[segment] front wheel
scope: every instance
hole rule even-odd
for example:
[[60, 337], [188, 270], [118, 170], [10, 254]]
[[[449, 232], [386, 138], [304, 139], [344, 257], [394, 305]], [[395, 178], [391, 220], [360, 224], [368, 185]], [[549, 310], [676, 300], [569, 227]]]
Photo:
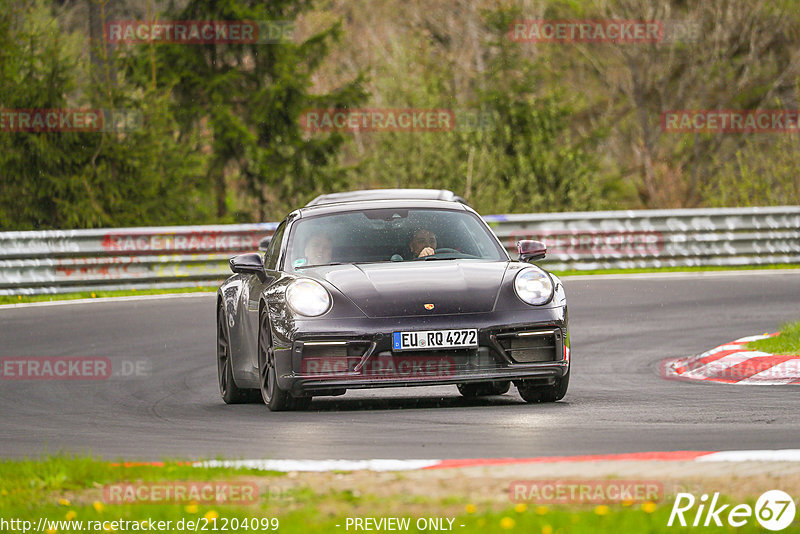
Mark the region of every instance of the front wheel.
[[311, 404], [311, 397], [293, 397], [289, 391], [281, 389], [278, 383], [275, 362], [275, 356], [271, 341], [269, 319], [267, 313], [262, 312], [260, 318], [258, 348], [259, 382], [262, 399], [271, 411], [284, 411], [298, 409], [305, 409]]
[[569, 371], [565, 376], [558, 378], [553, 386], [536, 386], [526, 385], [524, 381], [516, 383], [520, 396], [528, 403], [534, 403], [555, 402], [562, 399], [565, 395], [568, 388], [569, 380]]
[[220, 307], [217, 312], [217, 350], [218, 378], [220, 393], [222, 398], [226, 404], [238, 404], [252, 402], [257, 399], [258, 391], [238, 387], [233, 378], [230, 346], [227, 326], [225, 322], [225, 313]]

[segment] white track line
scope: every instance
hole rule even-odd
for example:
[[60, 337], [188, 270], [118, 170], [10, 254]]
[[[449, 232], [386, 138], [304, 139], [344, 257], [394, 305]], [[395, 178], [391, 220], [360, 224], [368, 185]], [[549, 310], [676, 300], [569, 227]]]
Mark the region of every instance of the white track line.
[[409, 460], [387, 459], [355, 460], [292, 460], [265, 459], [261, 460], [244, 460], [222, 461], [216, 460], [193, 464], [198, 467], [218, 467], [254, 469], [258, 470], [287, 472], [294, 471], [316, 472], [335, 471], [355, 471], [359, 470], [382, 471], [403, 471], [420, 469], [438, 464], [440, 460], [413, 459]]
[[770, 334], [762, 334], [758, 335], [747, 336], [736, 340], [732, 344], [741, 344], [748, 343], [752, 341], [755, 341], [768, 338], [773, 336]]
[[715, 277], [737, 276], [752, 275], [784, 275], [791, 274], [796, 275], [800, 274], [800, 269], [759, 269], [757, 270], [730, 270], [708, 271], [684, 271], [657, 273], [659, 272], [645, 273], [615, 274], [571, 275], [560, 275], [559, 277], [565, 281], [611, 280], [650, 279], [692, 278]]
[[[194, 467], [211, 468], [219, 468], [250, 469], [283, 472], [318, 472], [367, 470], [372, 471], [409, 471], [439, 466], [444, 460], [422, 459], [411, 459], [405, 460], [393, 459], [347, 460], [294, 460], [272, 459], [250, 459], [252, 460], [207, 461], [194, 463]], [[751, 461], [774, 462], [800, 462], [800, 449], [778, 450], [720, 451], [699, 456], [692, 461], [707, 462], [740, 462]], [[573, 462], [620, 461], [610, 454], [608, 459], [592, 460], [580, 459], [572, 460], [568, 457], [559, 458], [558, 461]], [[518, 463], [529, 463], [530, 459], [520, 458]], [[685, 460], [665, 460], [638, 460], [641, 461], [687, 461]], [[482, 460], [476, 458], [475, 466], [482, 465]], [[470, 467], [469, 462], [458, 467]], [[514, 461], [505, 465], [514, 465]]]
[[143, 301], [165, 299], [204, 297], [216, 295], [212, 292], [193, 292], [189, 293], [170, 293], [151, 295], [125, 296], [115, 297], [107, 297], [84, 299], [72, 299], [25, 303], [0, 305], [0, 310], [4, 309], [21, 308], [62, 305], [100, 303], [107, 302], [118, 302]]
[[699, 457], [694, 461], [703, 462], [733, 462], [756, 461], [787, 462], [800, 462], [800, 449], [786, 449], [782, 450], [761, 450], [739, 451], [724, 451], [712, 453], [704, 456]]

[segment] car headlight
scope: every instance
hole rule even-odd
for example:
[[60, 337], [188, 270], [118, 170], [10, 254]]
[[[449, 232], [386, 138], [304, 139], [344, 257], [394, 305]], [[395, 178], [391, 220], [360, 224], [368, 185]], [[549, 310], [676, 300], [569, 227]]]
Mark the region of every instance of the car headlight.
[[291, 283], [286, 291], [286, 299], [291, 308], [300, 314], [311, 317], [319, 316], [327, 312], [331, 305], [331, 298], [327, 290], [319, 283], [310, 279], [298, 279]]
[[516, 294], [522, 301], [532, 305], [543, 305], [550, 301], [553, 295], [554, 287], [552, 280], [548, 274], [537, 267], [531, 267], [521, 271], [515, 276], [514, 286]]

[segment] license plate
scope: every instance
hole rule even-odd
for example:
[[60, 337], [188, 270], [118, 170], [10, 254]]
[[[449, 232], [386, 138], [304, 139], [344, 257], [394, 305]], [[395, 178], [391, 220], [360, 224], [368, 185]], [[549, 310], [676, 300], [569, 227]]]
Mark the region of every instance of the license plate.
[[477, 329], [462, 329], [458, 330], [441, 330], [427, 331], [393, 332], [393, 350], [399, 351], [410, 350], [448, 349], [461, 348], [476, 348], [478, 345]]

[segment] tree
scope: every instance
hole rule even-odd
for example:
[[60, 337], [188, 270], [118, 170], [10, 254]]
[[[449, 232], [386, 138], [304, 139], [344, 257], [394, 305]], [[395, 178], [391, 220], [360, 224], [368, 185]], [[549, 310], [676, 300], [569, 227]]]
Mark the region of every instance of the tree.
[[495, 51], [486, 72], [478, 86], [478, 102], [481, 109], [493, 111], [496, 124], [484, 141], [488, 155], [488, 164], [480, 164], [483, 188], [475, 193], [494, 198], [495, 209], [506, 212], [589, 210], [602, 206], [602, 187], [595, 156], [588, 149], [598, 140], [596, 135], [575, 136], [570, 122], [575, 113], [558, 93], [536, 91], [543, 84], [539, 65], [524, 54], [519, 44], [508, 39], [507, 32], [512, 21], [522, 17], [516, 9], [499, 9], [486, 14], [488, 26], [495, 31], [495, 39], [486, 44]]
[[172, 224], [206, 221], [208, 215], [203, 206], [202, 184], [197, 181], [197, 169], [201, 159], [191, 145], [176, 137], [171, 105], [163, 92], [143, 90], [126, 79], [114, 80], [102, 76], [92, 77], [90, 61], [80, 53], [86, 40], [83, 34], [62, 32], [53, 13], [41, 0], [22, 5], [1, 1], [0, 22], [0, 102], [5, 110], [87, 109], [102, 110], [105, 118], [120, 110], [138, 119], [122, 130], [25, 132], [0, 127], [0, 227], [7, 229], [75, 228]]
[[[64, 175], [77, 174], [81, 165], [85, 133], [46, 133], [32, 134], [13, 131], [7, 115], [0, 132], [0, 229], [22, 229], [56, 226], [60, 221], [59, 197], [74, 194], [81, 184], [64, 182]], [[0, 1], [0, 104], [4, 110], [39, 108], [63, 108], [66, 103], [65, 93], [75, 87], [74, 74], [77, 62], [74, 52], [74, 39], [65, 39], [57, 29], [57, 23], [40, 1], [30, 5], [20, 5], [7, 0]]]
[[[359, 78], [328, 94], [310, 93], [312, 75], [326, 56], [330, 44], [341, 28], [337, 24], [298, 42], [288, 39], [273, 43], [199, 44], [180, 46], [158, 46], [156, 55], [157, 81], [160, 87], [170, 87], [180, 111], [177, 117], [182, 131], [200, 130], [210, 146], [210, 156], [206, 168], [206, 180], [214, 184], [217, 218], [227, 217], [229, 189], [231, 183], [253, 201], [255, 214], [260, 220], [275, 219], [319, 191], [328, 190], [343, 176], [334, 162], [344, 138], [338, 134], [322, 137], [306, 136], [301, 128], [300, 115], [309, 108], [346, 107], [358, 104], [364, 97]], [[265, 2], [258, 0], [237, 1], [191, 0], [183, 10], [166, 13], [166, 19], [189, 20], [293, 22], [309, 5], [308, 1], [280, 0]], [[149, 72], [147, 57], [141, 56], [140, 75], [147, 76]], [[239, 218], [251, 218], [254, 214], [245, 212]]]
[[[580, 54], [562, 61], [565, 84], [569, 87], [585, 86], [595, 89], [601, 96], [592, 103], [587, 119], [593, 125], [613, 129], [616, 142], [608, 147], [625, 175], [635, 184], [640, 204], [646, 207], [695, 207], [705, 204], [718, 204], [714, 198], [718, 178], [732, 167], [728, 164], [744, 151], [759, 158], [747, 136], [726, 134], [666, 133], [661, 129], [660, 114], [666, 110], [767, 109], [774, 108], [797, 109], [797, 78], [800, 74], [800, 61], [797, 4], [792, 1], [707, 0], [702, 2], [631, 0], [600, 0], [588, 18], [660, 21], [664, 28], [665, 40], [655, 43], [619, 44], [573, 44]], [[762, 154], [774, 151], [771, 142], [765, 139]], [[731, 182], [727, 177], [719, 186], [729, 192]], [[576, 80], [575, 73], [591, 73], [586, 79]], [[795, 146], [783, 144], [784, 148], [797, 151], [800, 147], [795, 141]], [[769, 165], [752, 164], [748, 167], [777, 168]], [[737, 179], [743, 179], [748, 172], [741, 172]]]
[[[591, 149], [597, 139], [593, 135], [577, 136], [571, 129], [572, 110], [561, 95], [541, 91], [540, 66], [525, 55], [520, 46], [506, 38], [509, 22], [522, 16], [515, 9], [500, 9], [484, 13], [482, 34], [487, 36], [482, 44], [486, 54], [479, 59], [482, 68], [466, 73], [454, 62], [445, 61], [453, 55], [441, 49], [451, 41], [446, 28], [432, 24], [439, 37], [419, 45], [419, 53], [392, 67], [406, 75], [384, 76], [381, 97], [391, 107], [445, 108], [453, 110], [457, 118], [472, 117], [472, 124], [461, 124], [449, 132], [383, 132], [372, 134], [363, 151], [364, 159], [352, 173], [354, 181], [359, 179], [369, 186], [449, 188], [465, 196], [482, 213], [498, 213], [595, 209], [601, 205], [605, 182], [598, 178], [598, 165]], [[455, 91], [456, 86], [472, 88], [469, 93]]]

